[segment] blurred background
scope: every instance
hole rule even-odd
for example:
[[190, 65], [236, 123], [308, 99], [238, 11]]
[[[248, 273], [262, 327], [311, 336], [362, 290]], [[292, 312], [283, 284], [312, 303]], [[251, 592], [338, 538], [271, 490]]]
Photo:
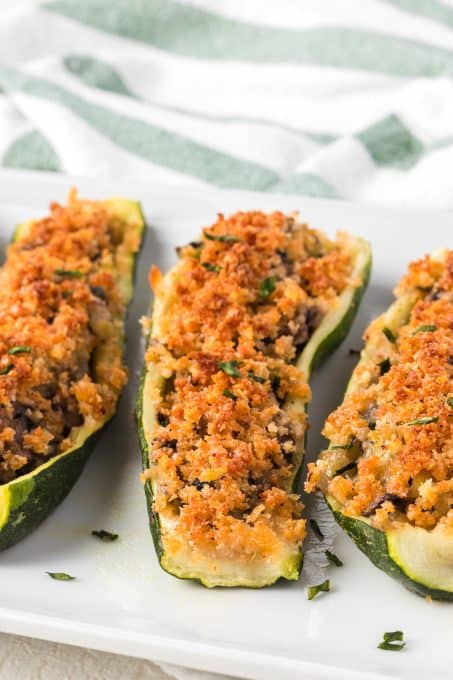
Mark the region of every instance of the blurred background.
[[[4, 169], [137, 178], [145, 182], [244, 189], [439, 210], [451, 209], [453, 201], [453, 0], [229, 0], [50, 0], [40, 3], [29, 0], [0, 0], [0, 166]], [[34, 678], [136, 678], [197, 680], [208, 676], [183, 669], [158, 668], [151, 663], [5, 635], [0, 636], [0, 678]]]

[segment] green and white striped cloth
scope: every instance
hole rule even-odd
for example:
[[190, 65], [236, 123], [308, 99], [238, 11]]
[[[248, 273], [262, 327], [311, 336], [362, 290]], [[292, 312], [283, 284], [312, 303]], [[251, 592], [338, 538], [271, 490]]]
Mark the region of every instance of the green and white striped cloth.
[[51, 0], [41, 3], [30, 3], [0, 19], [0, 162], [4, 167], [51, 170], [86, 175], [136, 176], [149, 182], [189, 183], [405, 205], [447, 208], [453, 204], [453, 0], [250, 0]]

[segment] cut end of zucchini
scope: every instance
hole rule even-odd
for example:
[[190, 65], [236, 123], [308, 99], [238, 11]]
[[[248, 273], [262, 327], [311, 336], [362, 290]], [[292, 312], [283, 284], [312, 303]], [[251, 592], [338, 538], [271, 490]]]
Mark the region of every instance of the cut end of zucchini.
[[[145, 486], [148, 498], [148, 506], [151, 524], [151, 530], [161, 566], [167, 572], [179, 578], [194, 580], [209, 588], [221, 586], [226, 587], [242, 587], [259, 588], [271, 585], [280, 579], [298, 580], [302, 566], [302, 553], [299, 547], [289, 542], [285, 545], [282, 540], [281, 548], [278, 553], [265, 559], [260, 557], [247, 563], [219, 558], [214, 549], [210, 554], [202, 553], [179, 540], [172, 534], [172, 516], [165, 513], [155, 514], [152, 509], [153, 489], [148, 481]], [[156, 411], [152, 400], [144, 397], [162, 389], [162, 378], [155, 372], [154, 367], [144, 373], [137, 408], [138, 423], [144, 468], [148, 467], [148, 442], [152, 442], [152, 434], [156, 421]]]
[[410, 526], [403, 526], [387, 532], [372, 527], [369, 519], [351, 517], [342, 513], [340, 505], [327, 496], [326, 501], [338, 523], [373, 564], [398, 581], [409, 590], [423, 597], [430, 597], [437, 600], [453, 601], [453, 533], [440, 527], [432, 531]]
[[279, 554], [279, 559], [271, 558], [242, 564], [239, 566], [237, 561], [217, 560], [215, 556], [196, 556], [188, 550], [182, 550], [171, 555], [167, 550], [162, 556], [161, 565], [164, 570], [179, 578], [196, 580], [206, 587], [210, 588], [217, 587], [240, 587], [259, 588], [271, 585], [281, 578], [288, 580], [298, 581], [302, 564], [302, 555], [299, 549], [296, 554], [288, 551], [286, 558]]
[[[440, 525], [431, 531], [416, 527], [410, 526], [387, 532], [387, 541], [389, 556], [413, 583], [419, 584], [430, 591], [443, 591], [443, 599], [453, 599], [453, 532], [444, 530]], [[440, 597], [439, 592], [436, 597]]]

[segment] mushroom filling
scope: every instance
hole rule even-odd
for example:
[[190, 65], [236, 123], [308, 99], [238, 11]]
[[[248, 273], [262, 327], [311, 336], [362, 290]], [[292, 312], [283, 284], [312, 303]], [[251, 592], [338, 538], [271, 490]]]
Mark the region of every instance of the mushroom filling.
[[288, 409], [287, 398], [306, 403], [311, 395], [306, 379], [293, 363], [348, 282], [352, 267], [351, 259], [342, 246], [342, 236], [334, 242], [284, 214], [252, 212], [223, 217], [203, 232], [203, 239], [178, 250], [180, 261], [170, 312], [163, 318], [158, 336], [151, 341], [146, 358], [167, 381], [161, 392], [151, 458], [153, 467], [144, 474], [155, 480], [154, 509], [176, 520], [184, 540], [202, 549], [217, 546], [245, 556], [273, 552], [281, 537], [290, 542], [299, 543], [305, 533], [299, 497], [291, 491], [294, 474], [299, 465], [306, 422], [305, 411]]
[[104, 203], [78, 200], [72, 192], [67, 206], [52, 204], [49, 217], [26, 225], [8, 249], [6, 261], [0, 271], [0, 479], [3, 484], [32, 470], [52, 457], [72, 447], [76, 431], [89, 419], [91, 423], [105, 420], [114, 411], [119, 392], [126, 381], [127, 375], [122, 362], [122, 319], [124, 307], [115, 272], [117, 250], [121, 245], [123, 236], [120, 224], [110, 216]]
[[386, 529], [396, 522], [409, 523], [429, 530], [440, 524], [449, 528], [453, 525], [453, 251], [445, 251], [442, 258], [426, 257], [412, 264], [396, 291], [400, 297], [409, 296], [412, 300], [407, 317], [391, 330], [384, 323], [386, 317], [377, 318], [366, 332], [365, 339], [373, 350], [366, 349], [353, 375], [353, 388], [348, 392], [342, 405], [329, 416], [323, 432], [332, 444], [309, 469], [307, 490], [320, 489], [339, 504], [346, 515], [367, 517], [376, 528]]

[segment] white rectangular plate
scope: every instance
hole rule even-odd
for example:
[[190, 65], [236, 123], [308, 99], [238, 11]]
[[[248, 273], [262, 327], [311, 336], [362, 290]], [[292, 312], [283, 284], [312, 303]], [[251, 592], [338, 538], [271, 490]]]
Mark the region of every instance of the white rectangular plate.
[[[165, 270], [174, 260], [174, 246], [195, 238], [202, 227], [215, 221], [217, 211], [228, 213], [241, 209], [299, 211], [304, 219], [330, 233], [343, 228], [372, 241], [374, 266], [371, 283], [350, 336], [313, 378], [313, 400], [310, 411], [309, 459], [322, 446], [319, 431], [325, 417], [340, 401], [354, 361], [347, 349], [361, 347], [360, 337], [368, 321], [389, 304], [393, 287], [409, 261], [439, 247], [452, 244], [453, 218], [450, 214], [408, 212], [290, 196], [145, 185], [131, 181], [68, 178], [34, 173], [4, 173], [0, 173], [0, 245], [3, 251], [17, 222], [44, 214], [50, 200], [64, 200], [70, 185], [78, 186], [83, 196], [102, 198], [119, 194], [141, 201], [149, 227], [139, 260], [136, 295], [128, 318], [128, 357], [131, 379], [117, 415], [101, 439], [79, 482], [66, 500], [39, 529], [21, 543], [0, 555], [0, 630], [240, 676], [268, 680], [410, 678], [414, 680], [451, 678], [451, 649], [453, 605], [428, 602], [410, 593], [372, 566], [339, 530], [335, 548], [346, 566], [329, 570], [332, 592], [308, 603], [304, 581], [260, 590], [220, 589], [210, 590], [171, 577], [159, 569], [149, 532], [144, 495], [139, 479], [139, 454], [133, 416], [134, 401], [142, 355], [138, 318], [148, 310], [150, 296], [146, 273], [152, 261]], [[408, 642], [405, 650], [397, 654], [376, 649], [384, 631], [403, 629]], [[90, 537], [91, 529], [105, 529], [120, 533], [119, 541], [107, 545]], [[76, 581], [63, 583], [49, 579], [45, 571], [66, 571], [78, 577]]]

